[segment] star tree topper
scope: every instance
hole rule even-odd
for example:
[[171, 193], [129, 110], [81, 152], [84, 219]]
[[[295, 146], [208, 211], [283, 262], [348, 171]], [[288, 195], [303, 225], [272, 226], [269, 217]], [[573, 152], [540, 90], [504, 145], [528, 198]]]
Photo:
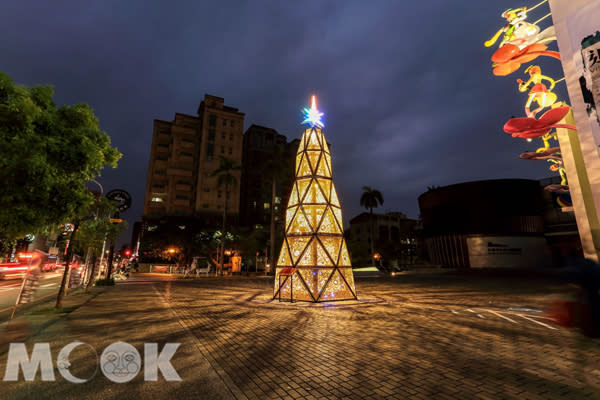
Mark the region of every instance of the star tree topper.
[[313, 127], [323, 128], [324, 125], [321, 119], [323, 113], [318, 111], [316, 104], [316, 97], [314, 94], [311, 98], [311, 108], [304, 108], [305, 120], [301, 123], [307, 124]]

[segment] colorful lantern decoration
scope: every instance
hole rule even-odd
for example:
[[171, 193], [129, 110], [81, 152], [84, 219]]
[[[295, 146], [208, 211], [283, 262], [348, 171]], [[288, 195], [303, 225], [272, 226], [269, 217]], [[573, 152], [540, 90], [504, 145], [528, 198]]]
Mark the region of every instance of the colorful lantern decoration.
[[548, 27], [544, 31], [540, 32], [540, 28], [534, 23], [529, 23], [524, 20], [528, 18], [527, 11], [527, 6], [514, 9], [507, 9], [501, 16], [507, 20], [507, 24], [498, 30], [496, 34], [489, 40], [484, 43], [487, 48], [493, 46], [499, 37], [504, 34], [503, 39], [500, 43], [499, 48], [507, 44], [515, 45], [522, 49], [529, 45], [538, 43], [543, 44], [556, 40], [556, 34], [553, 26]]
[[521, 49], [517, 45], [507, 44], [500, 48], [492, 55], [491, 59], [493, 63], [493, 73], [497, 76], [506, 76], [516, 71], [520, 68], [521, 64], [532, 61], [540, 56], [549, 56], [560, 60], [560, 54], [555, 51], [547, 51], [547, 46], [542, 44], [532, 44]]
[[548, 14], [533, 23], [526, 22], [529, 12], [543, 4], [548, 0], [544, 0], [530, 9], [526, 7], [521, 7], [514, 9], [508, 9], [502, 13], [502, 17], [506, 19], [507, 24], [498, 30], [494, 36], [483, 44], [487, 47], [491, 47], [496, 43], [500, 36], [503, 36], [498, 48], [491, 57], [493, 64], [493, 74], [499, 76], [505, 76], [519, 69], [522, 64], [533, 60], [539, 56], [548, 56], [560, 59], [560, 53], [553, 51], [547, 51], [546, 44], [556, 40], [556, 33], [554, 27], [551, 26], [541, 31], [537, 24], [552, 14]]
[[514, 137], [519, 137], [524, 139], [537, 138], [546, 135], [554, 128], [559, 128], [576, 129], [575, 125], [565, 124], [559, 124], [558, 122], [566, 116], [570, 110], [570, 106], [561, 106], [550, 110], [545, 113], [538, 119], [528, 117], [524, 118], [512, 118], [508, 120], [504, 126], [504, 131], [510, 134]]
[[274, 298], [291, 301], [295, 300], [316, 302], [357, 299], [351, 264], [343, 234], [342, 213], [339, 200], [332, 179], [331, 158], [328, 146], [322, 131], [323, 123], [321, 119], [323, 114], [317, 110], [315, 97], [313, 96], [310, 109], [304, 109], [306, 117], [303, 123], [309, 125], [302, 136], [296, 156], [296, 177], [287, 206], [285, 236], [277, 262], [274, 289]]
[[[557, 96], [551, 90], [555, 87], [555, 82], [552, 78], [542, 75], [540, 66], [532, 65], [525, 70], [525, 73], [529, 73], [530, 77], [528, 81], [525, 82], [520, 79], [516, 79], [519, 85], [519, 92], [526, 92], [529, 88], [529, 96], [525, 108], [526, 115], [531, 118], [535, 118], [536, 114], [544, 108], [550, 106], [555, 103]], [[539, 107], [533, 111], [529, 108], [533, 102], [537, 103]], [[549, 89], [541, 82], [546, 79], [550, 84]]]
[[[550, 170], [559, 174], [561, 178], [560, 184], [546, 186], [545, 189], [553, 193], [558, 204], [563, 207], [571, 205], [568, 185], [561, 152], [559, 147], [551, 147], [550, 139], [557, 140], [557, 134], [551, 130], [555, 128], [577, 129], [574, 125], [559, 123], [571, 111], [569, 106], [557, 103], [557, 96], [552, 91], [558, 81], [542, 74], [541, 66], [531, 65], [524, 70], [529, 76], [527, 82], [517, 78], [519, 92], [528, 92], [528, 97], [524, 107], [526, 118], [512, 118], [505, 123], [504, 131], [515, 137], [531, 140], [535, 138], [541, 138], [544, 144], [534, 152], [525, 152], [520, 155], [520, 159], [535, 160], [545, 160], [550, 164]], [[535, 60], [538, 56], [547, 56], [561, 60], [558, 51], [549, 51], [546, 44], [556, 40], [555, 28], [551, 26], [542, 31], [537, 24], [551, 15], [550, 12], [533, 23], [526, 22], [529, 12], [547, 2], [543, 0], [532, 8], [522, 7], [507, 10], [501, 15], [508, 23], [498, 30], [492, 38], [484, 43], [487, 48], [493, 46], [502, 35], [499, 47], [491, 57], [493, 64], [493, 74], [497, 76], [506, 76], [518, 70], [522, 64]], [[536, 114], [549, 107], [553, 107], [538, 118]], [[530, 109], [535, 102], [538, 108]]]
[[551, 159], [558, 160], [562, 160], [562, 158], [559, 147], [554, 147], [541, 152], [537, 151], [538, 152], [527, 152], [523, 153], [519, 156], [521, 159], [534, 160], [546, 160]]

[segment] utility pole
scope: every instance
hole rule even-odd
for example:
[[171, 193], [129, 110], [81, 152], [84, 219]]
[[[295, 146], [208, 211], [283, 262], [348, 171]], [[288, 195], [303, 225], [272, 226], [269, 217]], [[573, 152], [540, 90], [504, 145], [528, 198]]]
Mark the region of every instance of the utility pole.
[[275, 211], [276, 189], [276, 181], [273, 177], [272, 186], [271, 211], [270, 230], [270, 242], [269, 265], [269, 274], [275, 267]]

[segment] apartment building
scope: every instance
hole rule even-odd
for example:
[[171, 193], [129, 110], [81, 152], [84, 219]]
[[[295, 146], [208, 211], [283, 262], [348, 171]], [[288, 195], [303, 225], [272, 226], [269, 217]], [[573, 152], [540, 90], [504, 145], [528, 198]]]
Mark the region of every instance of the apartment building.
[[[219, 168], [219, 155], [233, 160], [241, 167], [243, 142], [244, 116], [238, 109], [225, 105], [223, 98], [206, 94], [198, 107], [197, 116], [177, 113], [172, 121], [154, 120], [152, 145], [148, 170], [143, 214], [146, 221], [163, 219], [167, 217], [195, 218], [205, 225], [216, 225], [222, 217], [226, 197], [225, 188], [218, 186], [218, 178], [212, 173]], [[239, 219], [239, 210], [241, 170], [231, 172], [238, 182], [229, 188], [227, 209], [233, 221]]]

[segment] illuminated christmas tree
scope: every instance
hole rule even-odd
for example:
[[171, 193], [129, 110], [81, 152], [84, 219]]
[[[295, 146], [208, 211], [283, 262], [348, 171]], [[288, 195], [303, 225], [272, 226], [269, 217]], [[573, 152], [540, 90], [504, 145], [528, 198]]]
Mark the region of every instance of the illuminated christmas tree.
[[339, 201], [332, 179], [331, 156], [322, 129], [321, 113], [317, 110], [315, 96], [313, 96], [310, 109], [305, 109], [306, 118], [303, 123], [309, 125], [302, 136], [296, 156], [295, 180], [286, 210], [285, 236], [278, 259], [275, 279], [274, 298], [315, 302], [357, 299], [351, 264], [343, 234], [342, 213]]

